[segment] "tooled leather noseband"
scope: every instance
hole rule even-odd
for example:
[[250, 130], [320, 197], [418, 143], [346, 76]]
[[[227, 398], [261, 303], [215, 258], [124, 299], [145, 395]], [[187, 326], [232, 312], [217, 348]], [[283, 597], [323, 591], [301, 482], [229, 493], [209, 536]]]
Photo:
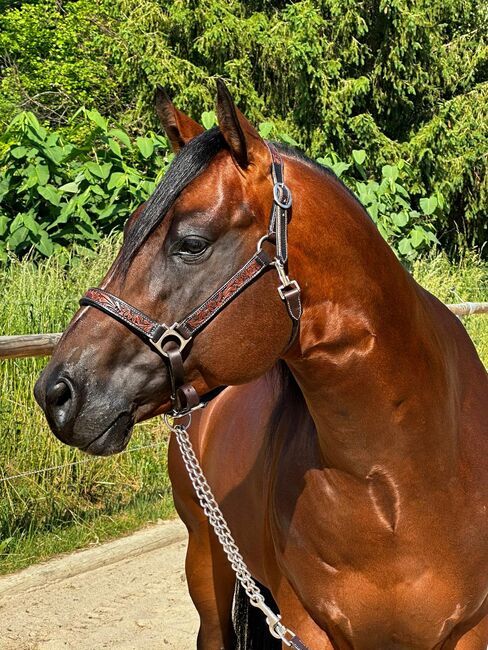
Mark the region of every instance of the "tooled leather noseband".
[[[273, 267], [277, 270], [280, 281], [278, 292], [286, 306], [293, 325], [290, 346], [297, 334], [302, 310], [299, 284], [294, 280], [290, 280], [287, 274], [288, 245], [287, 240], [287, 230], [292, 202], [291, 192], [284, 182], [282, 158], [272, 145], [268, 144], [272, 159], [271, 170], [273, 181], [273, 203], [268, 232], [258, 241], [256, 253], [228, 280], [208, 298], [185, 317], [171, 326], [156, 321], [129, 304], [104, 289], [90, 288], [80, 301], [80, 305], [94, 307], [109, 315], [133, 331], [160, 354], [167, 364], [172, 388], [173, 416], [183, 415], [203, 406], [225, 387], [220, 387], [200, 397], [194, 387], [184, 380], [183, 352], [196, 335], [200, 332], [233, 300], [261, 275]], [[271, 258], [262, 247], [265, 240], [276, 246], [275, 258]]]

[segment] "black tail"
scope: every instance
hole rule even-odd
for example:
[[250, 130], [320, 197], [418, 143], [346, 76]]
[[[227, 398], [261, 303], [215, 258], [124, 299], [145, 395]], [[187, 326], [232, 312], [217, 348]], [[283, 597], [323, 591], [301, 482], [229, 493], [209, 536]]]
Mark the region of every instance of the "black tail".
[[[234, 624], [237, 640], [235, 650], [281, 650], [282, 646], [281, 641], [271, 636], [264, 614], [258, 609], [252, 606], [247, 595], [242, 587], [237, 582], [234, 601], [234, 610], [233, 614]], [[259, 585], [260, 590], [265, 598], [266, 604], [277, 613], [278, 611], [276, 604], [270, 592], [263, 586]]]

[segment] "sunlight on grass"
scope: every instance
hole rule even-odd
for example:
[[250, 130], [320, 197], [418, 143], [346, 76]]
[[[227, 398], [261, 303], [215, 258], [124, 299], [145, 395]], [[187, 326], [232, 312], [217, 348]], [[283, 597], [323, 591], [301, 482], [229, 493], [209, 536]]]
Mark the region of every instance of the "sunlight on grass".
[[[467, 253], [458, 263], [452, 264], [444, 253], [435, 257], [418, 261], [414, 265], [414, 275], [418, 282], [445, 303], [457, 303], [469, 301], [476, 302], [488, 302], [488, 264], [484, 262], [475, 253]], [[473, 315], [462, 318], [462, 322], [477, 348], [478, 353], [485, 366], [488, 367], [488, 315]]]
[[[58, 441], [48, 429], [44, 416], [33, 399], [33, 386], [48, 358], [35, 359], [13, 359], [0, 362], [0, 478], [28, 471], [84, 460], [89, 461], [48, 472], [0, 483], [0, 572], [10, 571], [54, 554], [98, 542], [139, 527], [148, 521], [170, 516], [173, 511], [166, 465], [167, 437], [160, 417], [136, 427], [129, 448], [161, 442], [160, 446], [107, 458], [90, 458]], [[63, 331], [77, 307], [78, 300], [87, 287], [99, 283], [115, 254], [119, 243], [112, 239], [104, 242], [97, 257], [86, 253], [78, 256], [74, 253], [66, 266], [66, 259], [53, 257], [37, 266], [29, 262], [14, 262], [0, 271], [0, 331], [4, 334], [37, 333]]]

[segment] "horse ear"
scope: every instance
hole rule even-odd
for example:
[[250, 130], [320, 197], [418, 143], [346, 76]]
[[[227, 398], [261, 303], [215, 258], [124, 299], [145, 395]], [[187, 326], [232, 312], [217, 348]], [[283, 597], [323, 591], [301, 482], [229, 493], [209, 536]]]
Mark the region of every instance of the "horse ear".
[[224, 138], [236, 163], [243, 169], [247, 168], [251, 162], [255, 161], [261, 153], [267, 149], [264, 141], [256, 130], [236, 106], [223, 80], [218, 78], [217, 83], [217, 112], [219, 127]]
[[156, 111], [174, 152], [176, 153], [192, 139], [204, 131], [204, 128], [188, 116], [177, 109], [172, 103], [164, 89], [159, 85], [157, 85], [154, 98]]

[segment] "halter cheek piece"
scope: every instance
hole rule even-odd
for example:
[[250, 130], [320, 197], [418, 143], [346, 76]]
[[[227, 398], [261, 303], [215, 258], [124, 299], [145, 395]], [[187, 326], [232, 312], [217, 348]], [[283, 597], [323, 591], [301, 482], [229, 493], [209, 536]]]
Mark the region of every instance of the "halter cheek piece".
[[[200, 397], [193, 386], [184, 380], [183, 352], [196, 335], [200, 332], [233, 300], [266, 271], [274, 267], [278, 273], [280, 284], [278, 288], [279, 295], [285, 304], [292, 323], [292, 332], [289, 346], [293, 343], [298, 331], [302, 310], [299, 284], [294, 280], [290, 280], [287, 274], [288, 244], [287, 230], [292, 202], [291, 192], [284, 182], [282, 158], [274, 147], [268, 144], [272, 159], [271, 170], [273, 181], [273, 201], [268, 232], [258, 242], [257, 251], [238, 271], [207, 299], [180, 321], [170, 326], [159, 323], [126, 302], [103, 289], [90, 288], [80, 301], [80, 305], [95, 307], [125, 325], [159, 353], [167, 364], [172, 389], [173, 415], [183, 415], [203, 406], [226, 387], [219, 387]], [[262, 247], [266, 240], [275, 245], [275, 257], [271, 258]]]

